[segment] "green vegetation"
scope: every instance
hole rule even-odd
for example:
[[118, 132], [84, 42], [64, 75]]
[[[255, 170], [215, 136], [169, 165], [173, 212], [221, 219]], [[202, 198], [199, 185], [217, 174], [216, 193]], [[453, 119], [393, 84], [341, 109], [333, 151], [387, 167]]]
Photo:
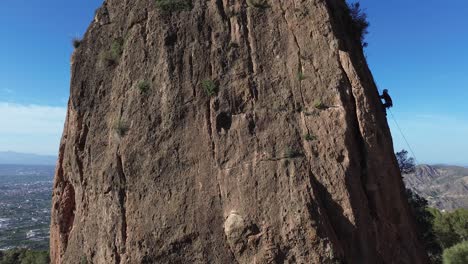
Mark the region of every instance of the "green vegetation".
[[415, 193], [408, 189], [407, 190], [407, 197], [411, 210], [416, 221], [417, 232], [418, 236], [430, 258], [432, 263], [440, 263], [440, 258], [442, 251], [433, 228], [434, 217], [428, 210], [428, 204], [427, 200]]
[[123, 46], [124, 42], [122, 38], [116, 38], [111, 44], [111, 46], [109, 50], [104, 51], [100, 53], [100, 60], [107, 65], [113, 65], [117, 63], [121, 56], [123, 52]]
[[320, 110], [323, 110], [328, 108], [323, 103], [323, 102], [319, 100], [316, 100], [314, 103], [314, 107]]
[[148, 92], [150, 88], [150, 84], [149, 82], [145, 80], [142, 80], [138, 82], [137, 87], [140, 91], [140, 92], [145, 93], [147, 93]]
[[302, 81], [306, 79], [306, 78], [303, 72], [299, 71], [297, 74], [297, 79], [300, 81]]
[[190, 11], [192, 8], [192, 4], [190, 0], [156, 0], [156, 6], [161, 10], [164, 12], [168, 12], [168, 13], [180, 11]]
[[83, 41], [79, 38], [73, 38], [72, 40], [72, 44], [75, 49], [79, 48], [82, 42]]
[[304, 154], [299, 151], [293, 148], [289, 148], [287, 149], [286, 149], [285, 153], [285, 157], [288, 158], [295, 158], [303, 156], [303, 155]]
[[262, 9], [270, 7], [267, 1], [268, 0], [247, 0], [247, 5], [250, 7], [258, 8]]
[[88, 262], [86, 256], [82, 256], [80, 262], [80, 264], [88, 264]]
[[[419, 240], [423, 243], [425, 249], [432, 263], [442, 263], [442, 258], [444, 264], [449, 264], [468, 263], [468, 209], [459, 209], [452, 212], [445, 213], [433, 208], [429, 208], [427, 200], [412, 191], [407, 189], [406, 193], [411, 210], [416, 221], [417, 232]], [[408, 158], [406, 149], [396, 153], [397, 160], [401, 172], [414, 172], [415, 168], [414, 158]]]
[[211, 97], [212, 96], [216, 95], [218, 91], [218, 88], [215, 83], [211, 80], [205, 80], [203, 81], [202, 82], [202, 87], [206, 94]]
[[316, 139], [316, 137], [310, 134], [306, 134], [304, 137], [306, 141], [312, 141]]
[[121, 137], [125, 136], [129, 129], [129, 127], [126, 122], [121, 119], [120, 119], [115, 123], [114, 128], [118, 135]]
[[365, 37], [368, 32], [369, 23], [367, 20], [367, 14], [362, 10], [359, 2], [357, 2], [353, 3], [347, 4], [348, 10], [349, 15], [352, 23], [350, 23], [350, 28], [349, 28], [353, 36], [355, 36], [360, 42], [362, 47], [365, 47], [369, 45], [366, 41], [365, 43]]
[[463, 263], [468, 263], [468, 209], [458, 209], [452, 212], [445, 213], [433, 208], [429, 208], [425, 199], [407, 189], [408, 200], [416, 221], [417, 230], [419, 239], [423, 244], [429, 256], [432, 263], [442, 263], [442, 258], [444, 264]]
[[464, 264], [468, 263], [468, 241], [464, 241], [464, 242], [458, 244], [445, 250], [443, 254], [443, 263], [446, 264]]
[[48, 251], [37, 251], [26, 249], [12, 249], [5, 251], [0, 251], [0, 264], [46, 264], [50, 263], [50, 259]]
[[430, 208], [429, 211], [434, 217], [433, 228], [436, 235], [441, 246], [446, 249], [451, 247], [463, 241], [468, 241], [468, 209], [459, 209], [452, 212], [443, 213], [434, 208]]
[[396, 153], [395, 155], [401, 172], [402, 174], [406, 174], [413, 173], [415, 170], [415, 163], [414, 158], [406, 156], [408, 155], [408, 151], [404, 150], [400, 150], [402, 151]]

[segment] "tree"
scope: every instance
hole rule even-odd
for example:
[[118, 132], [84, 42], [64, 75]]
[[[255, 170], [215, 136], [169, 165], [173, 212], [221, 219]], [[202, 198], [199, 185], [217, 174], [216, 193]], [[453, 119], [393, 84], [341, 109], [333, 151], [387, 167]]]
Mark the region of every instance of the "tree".
[[408, 157], [408, 151], [407, 151], [403, 149], [395, 154], [397, 159], [400, 170], [402, 174], [409, 174], [415, 172], [415, 163], [414, 158], [410, 157]]
[[454, 245], [463, 241], [468, 240], [468, 209], [458, 209], [452, 212], [444, 213], [441, 212], [436, 209], [432, 208], [429, 211], [433, 214], [434, 218], [434, 222], [433, 227], [435, 233], [439, 241], [441, 246], [446, 249]]
[[45, 264], [50, 263], [50, 259], [48, 251], [38, 251], [21, 248], [15, 248], [17, 249], [12, 249], [4, 251], [0, 251], [0, 264]]
[[418, 236], [419, 240], [423, 243], [424, 247], [430, 258], [432, 263], [440, 263], [440, 258], [442, 253], [442, 249], [439, 244], [438, 240], [433, 228], [434, 219], [434, 215], [428, 210], [428, 201], [422, 197], [408, 189], [407, 188], [406, 192], [409, 204], [412, 212], [416, 221], [417, 231]]
[[348, 8], [348, 11], [352, 22], [350, 26], [351, 26], [351, 30], [353, 35], [358, 38], [360, 42], [362, 47], [367, 47], [369, 43], [365, 42], [365, 37], [368, 32], [369, 23], [367, 19], [367, 14], [362, 10], [359, 2], [354, 2], [356, 3], [351, 3], [347, 4]]
[[446, 264], [464, 264], [468, 263], [468, 241], [464, 241], [464, 242], [458, 244], [452, 247], [445, 250], [443, 254], [443, 263]]
[[[416, 222], [417, 232], [418, 238], [422, 243], [432, 263], [441, 263], [441, 259], [442, 249], [433, 228], [435, 216], [429, 209], [427, 200], [416, 193], [409, 189], [406, 190], [407, 199]], [[396, 158], [398, 162], [399, 168], [402, 174], [411, 173], [415, 171], [415, 163], [413, 158], [408, 157], [408, 153], [405, 149], [396, 153]]]

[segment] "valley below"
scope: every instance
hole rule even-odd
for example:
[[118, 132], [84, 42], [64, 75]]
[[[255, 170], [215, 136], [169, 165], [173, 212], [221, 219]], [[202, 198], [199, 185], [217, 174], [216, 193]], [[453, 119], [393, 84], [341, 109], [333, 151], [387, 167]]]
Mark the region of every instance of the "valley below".
[[50, 208], [54, 166], [37, 166], [15, 165], [0, 165], [0, 250], [4, 250], [12, 248], [27, 248], [41, 250], [48, 250], [49, 244]]
[[429, 206], [444, 211], [451, 211], [460, 208], [468, 209], [468, 168], [456, 166], [442, 165], [418, 165], [414, 173], [410, 174], [404, 175], [404, 180], [406, 187], [412, 190], [421, 196], [428, 200]]

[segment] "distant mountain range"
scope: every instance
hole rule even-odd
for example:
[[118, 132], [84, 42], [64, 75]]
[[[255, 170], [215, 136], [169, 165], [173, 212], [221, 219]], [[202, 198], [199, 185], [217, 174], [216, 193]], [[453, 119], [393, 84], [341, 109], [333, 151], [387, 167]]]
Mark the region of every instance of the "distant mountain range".
[[414, 174], [403, 175], [406, 186], [414, 191], [428, 200], [430, 206], [443, 210], [453, 210], [459, 208], [468, 208], [468, 168], [459, 166], [439, 165], [418, 165]]
[[9, 151], [3, 151], [5, 152], [0, 151], [0, 164], [4, 164], [27, 165], [55, 165], [57, 160], [57, 156], [45, 155], [30, 154], [24, 153], [20, 153]]

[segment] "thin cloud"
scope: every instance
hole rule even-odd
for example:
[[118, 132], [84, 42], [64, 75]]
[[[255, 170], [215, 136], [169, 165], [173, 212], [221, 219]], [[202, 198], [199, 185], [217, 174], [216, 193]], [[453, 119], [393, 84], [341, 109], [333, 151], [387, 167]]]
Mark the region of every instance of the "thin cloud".
[[3, 88], [1, 89], [2, 93], [8, 94], [12, 94], [15, 92], [11, 89], [7, 88]]
[[30, 134], [34, 133], [37, 134], [56, 134], [58, 130], [62, 131], [66, 112], [66, 108], [62, 107], [45, 106], [35, 105], [23, 105], [10, 103], [0, 102], [0, 124], [2, 124], [0, 131], [2, 134], [7, 133]]
[[0, 102], [0, 150], [11, 150], [20, 152], [37, 153], [43, 154], [46, 153], [55, 153], [58, 147], [63, 128], [66, 112], [66, 107], [59, 107], [39, 105], [26, 105], [4, 102]]

